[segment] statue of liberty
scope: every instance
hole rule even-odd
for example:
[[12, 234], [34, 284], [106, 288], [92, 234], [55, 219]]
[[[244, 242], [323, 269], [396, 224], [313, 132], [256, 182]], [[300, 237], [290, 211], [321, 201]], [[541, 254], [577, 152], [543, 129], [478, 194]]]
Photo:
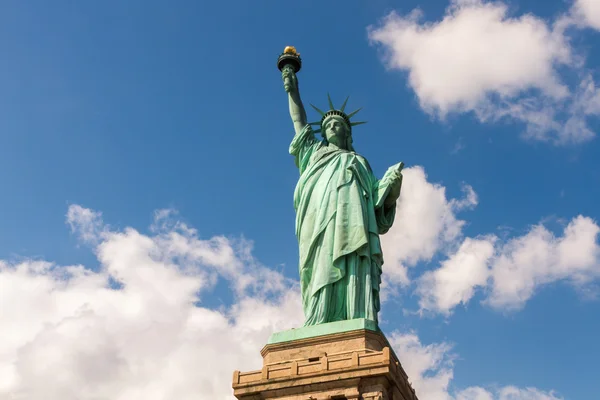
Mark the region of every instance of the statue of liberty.
[[[375, 177], [366, 159], [355, 152], [352, 143], [352, 127], [365, 122], [351, 122], [351, 118], [360, 110], [346, 114], [345, 109], [348, 98], [338, 110], [329, 98], [329, 111], [324, 112], [313, 106], [322, 118], [317, 122], [309, 124], [300, 96], [296, 74], [301, 67], [299, 55], [293, 47], [287, 47], [278, 60], [289, 102], [289, 110], [296, 132], [289, 148], [300, 174], [294, 195], [294, 205], [296, 212], [296, 233], [299, 244], [299, 269], [305, 326], [361, 318], [377, 322], [377, 315], [380, 309], [380, 289], [383, 259], [379, 236], [387, 232], [393, 224], [397, 199], [400, 194], [403, 162], [390, 167], [380, 180]], [[321, 140], [315, 137], [316, 133], [321, 133]]]

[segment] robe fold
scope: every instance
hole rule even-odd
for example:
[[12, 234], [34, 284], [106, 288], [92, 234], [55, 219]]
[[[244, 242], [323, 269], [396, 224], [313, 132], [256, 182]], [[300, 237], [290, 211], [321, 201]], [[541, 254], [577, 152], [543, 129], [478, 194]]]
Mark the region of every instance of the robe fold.
[[366, 159], [352, 151], [343, 150], [316, 139], [312, 129], [308, 124], [292, 141], [289, 149], [301, 174], [294, 193], [294, 205], [296, 212], [296, 233], [299, 243], [299, 269], [303, 306], [305, 317], [305, 326], [357, 318], [365, 318], [377, 322], [377, 314], [380, 308], [379, 292], [383, 260], [379, 237], [391, 227], [395, 216], [395, 207], [385, 207], [384, 202], [392, 183], [386, 176], [381, 180], [376, 179]]

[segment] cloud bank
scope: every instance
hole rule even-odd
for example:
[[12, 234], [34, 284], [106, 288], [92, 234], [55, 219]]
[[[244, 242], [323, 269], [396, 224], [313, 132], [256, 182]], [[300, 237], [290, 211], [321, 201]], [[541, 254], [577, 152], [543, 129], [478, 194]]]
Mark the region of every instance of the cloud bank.
[[[208, 239], [200, 239], [196, 230], [178, 220], [176, 213], [169, 210], [158, 210], [148, 235], [131, 228], [113, 230], [102, 221], [101, 213], [73, 204], [67, 212], [66, 222], [81, 240], [90, 244], [101, 266], [93, 270], [80, 265], [62, 266], [46, 261], [0, 262], [0, 326], [8, 328], [0, 330], [0, 398], [38, 400], [157, 399], [232, 399], [231, 376], [234, 369], [247, 370], [260, 369], [261, 363], [259, 352], [272, 332], [299, 326], [303, 320], [297, 283], [262, 265], [252, 255], [252, 245], [250, 241], [219, 236]], [[509, 386], [493, 389], [474, 387], [453, 393], [447, 388], [453, 377], [453, 363], [456, 357], [449, 343], [422, 344], [416, 333], [392, 331], [388, 336], [422, 399], [477, 399], [526, 400], [559, 399], [550, 392]], [[219, 305], [207, 305], [214, 297], [214, 287], [220, 279], [229, 288], [218, 296], [229, 296]], [[442, 187], [429, 184], [431, 195], [439, 200]], [[466, 204], [472, 204], [473, 196], [467, 189]], [[424, 176], [423, 172], [415, 169], [414, 174]]]
[[595, 0], [576, 0], [573, 7], [573, 12], [576, 18], [578, 18], [581, 24], [595, 29], [600, 31], [600, 3]]
[[[108, 230], [103, 224], [99, 213], [73, 204], [67, 214], [67, 222], [83, 241], [97, 243], [94, 248], [101, 266], [96, 272], [81, 266], [59, 266], [45, 261], [28, 261], [15, 264], [0, 261], [0, 325], [4, 327], [0, 335], [0, 398], [29, 399], [166, 399], [231, 398], [231, 376], [234, 369], [255, 369], [260, 367], [260, 351], [271, 332], [296, 326], [303, 321], [296, 286], [279, 274], [258, 264], [251, 256], [251, 244], [246, 241], [215, 237], [208, 240], [199, 239], [195, 230], [173, 219], [169, 212], [158, 211], [153, 228], [156, 233], [150, 237], [130, 228], [121, 232]], [[217, 309], [202, 305], [218, 279], [224, 279], [229, 285], [233, 301]]]
[[[463, 232], [466, 222], [457, 215], [477, 206], [479, 197], [470, 185], [463, 185], [464, 197], [459, 199], [448, 198], [444, 186], [429, 181], [423, 168], [418, 166], [404, 169], [404, 186], [397, 208], [397, 222], [382, 239], [385, 260], [384, 269], [384, 299], [402, 294], [411, 288], [411, 283], [415, 284], [414, 291], [419, 297], [420, 311], [448, 315], [459, 305], [467, 305], [479, 292], [483, 297], [483, 303], [498, 311], [515, 311], [521, 309], [534, 294], [545, 286], [555, 282], [565, 282], [581, 293], [594, 295], [593, 285], [600, 279], [600, 225], [589, 217], [579, 215], [564, 224], [562, 234], [553, 232], [541, 223], [531, 226], [523, 235], [500, 239], [494, 232], [466, 238]], [[419, 275], [414, 267], [427, 265], [434, 267]]]
[[459, 211], [467, 210], [476, 206], [478, 202], [477, 195], [469, 185], [463, 185], [464, 198], [460, 199], [447, 199], [445, 187], [428, 181], [423, 167], [417, 166], [403, 170], [403, 186], [397, 209], [396, 218], [397, 222], [389, 232], [381, 237], [382, 245], [384, 249], [386, 284], [406, 286], [410, 283], [408, 268], [416, 266], [419, 262], [429, 262], [433, 256], [460, 237], [465, 221], [458, 219], [456, 215]]
[[[407, 71], [409, 87], [414, 91], [423, 110], [441, 119], [452, 113], [474, 113], [481, 122], [492, 122], [502, 120], [520, 121], [526, 128], [524, 135], [530, 139], [546, 141], [559, 145], [585, 142], [596, 136], [587, 123], [589, 119], [600, 115], [600, 96], [590, 72], [584, 68], [583, 58], [572, 48], [567, 34], [569, 30], [582, 25], [600, 28], [600, 13], [596, 0], [578, 0], [574, 7], [551, 23], [531, 14], [511, 17], [507, 3], [478, 0], [452, 0], [442, 21], [424, 22], [422, 12], [417, 9], [404, 16], [392, 11], [378, 25], [369, 27], [368, 33], [370, 41], [381, 49], [384, 62], [389, 69]], [[561, 77], [564, 70], [579, 77], [575, 84]]]

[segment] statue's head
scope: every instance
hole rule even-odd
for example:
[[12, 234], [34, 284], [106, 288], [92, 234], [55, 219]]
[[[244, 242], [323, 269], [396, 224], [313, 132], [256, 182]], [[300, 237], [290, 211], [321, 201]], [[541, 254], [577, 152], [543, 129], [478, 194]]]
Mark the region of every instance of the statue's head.
[[349, 150], [348, 140], [349, 138], [351, 143], [351, 131], [350, 127], [342, 117], [335, 115], [327, 117], [323, 122], [321, 132], [323, 137], [326, 141], [344, 149]]
[[366, 122], [351, 122], [350, 118], [356, 114], [360, 109], [348, 114], [344, 112], [348, 97], [338, 111], [333, 104], [329, 95], [328, 96], [330, 111], [324, 112], [311, 104], [314, 109], [321, 114], [322, 117], [320, 122], [309, 123], [312, 125], [317, 125], [320, 127], [314, 131], [317, 132], [321, 132], [325, 142], [334, 144], [339, 147], [350, 151], [354, 151], [352, 144], [352, 127]]

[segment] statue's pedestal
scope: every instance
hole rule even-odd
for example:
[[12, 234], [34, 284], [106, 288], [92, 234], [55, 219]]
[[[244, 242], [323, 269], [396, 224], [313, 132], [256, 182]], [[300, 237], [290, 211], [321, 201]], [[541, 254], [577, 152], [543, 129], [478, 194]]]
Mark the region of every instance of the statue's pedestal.
[[418, 400], [400, 363], [383, 334], [369, 321], [358, 319], [291, 330], [274, 334], [261, 352], [263, 359], [263, 370], [247, 372], [234, 371], [233, 383], [234, 395], [240, 400], [256, 400], [260, 399], [289, 400], [363, 399], [368, 400]]

